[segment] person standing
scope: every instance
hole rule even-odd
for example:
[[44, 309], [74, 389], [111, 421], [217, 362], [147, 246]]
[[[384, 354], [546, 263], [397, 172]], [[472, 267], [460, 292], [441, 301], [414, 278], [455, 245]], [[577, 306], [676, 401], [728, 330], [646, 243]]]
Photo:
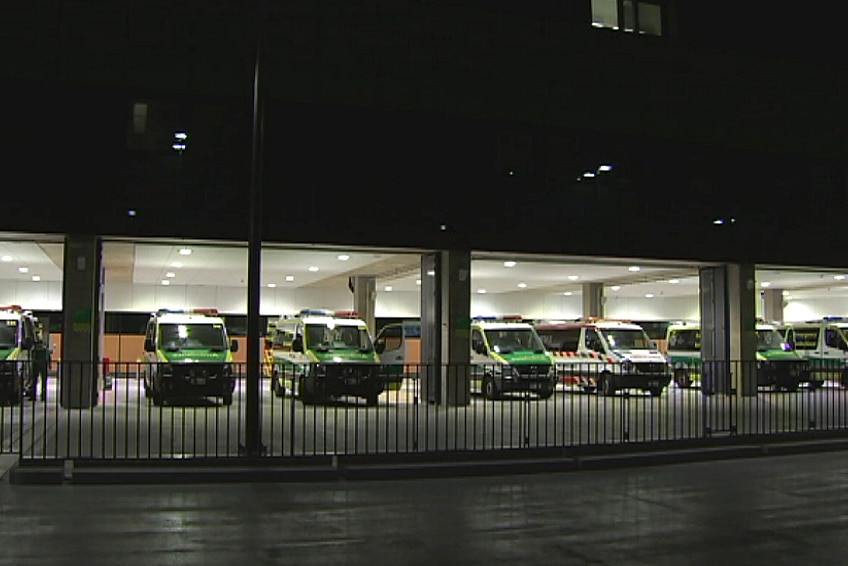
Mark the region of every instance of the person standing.
[[33, 374], [31, 382], [32, 386], [31, 394], [33, 398], [37, 398], [38, 388], [40, 382], [41, 396], [41, 400], [46, 402], [47, 396], [47, 390], [48, 372], [50, 360], [50, 352], [46, 343], [40, 333], [32, 349], [32, 360]]

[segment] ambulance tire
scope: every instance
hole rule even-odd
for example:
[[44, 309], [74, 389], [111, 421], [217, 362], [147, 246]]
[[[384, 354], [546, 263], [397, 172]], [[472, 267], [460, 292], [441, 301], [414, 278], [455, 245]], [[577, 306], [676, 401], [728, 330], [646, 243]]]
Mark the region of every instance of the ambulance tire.
[[674, 381], [678, 388], [687, 388], [691, 387], [692, 383], [689, 373], [687, 369], [680, 368], [674, 370]]
[[540, 400], [546, 400], [550, 399], [553, 395], [555, 390], [554, 387], [549, 387], [551, 388], [544, 389], [539, 392], [538, 396]]
[[225, 393], [222, 397], [222, 405], [225, 406], [231, 406], [233, 402], [233, 394], [231, 393]]
[[601, 374], [600, 378], [600, 382], [599, 391], [603, 396], [614, 396], [616, 392], [615, 385], [611, 375], [607, 374]]
[[494, 378], [491, 374], [486, 374], [483, 378], [482, 389], [482, 393], [484, 398], [490, 400], [495, 400], [500, 398], [500, 393], [498, 390], [497, 385]]
[[164, 396], [160, 393], [155, 391], [155, 389], [151, 391], [152, 402], [154, 406], [162, 406], [164, 403]]
[[301, 375], [298, 379], [298, 395], [302, 404], [305, 405], [311, 405], [315, 404], [316, 400], [314, 392], [309, 392], [307, 385], [307, 380], [306, 376]]
[[276, 397], [281, 398], [285, 397], [285, 388], [278, 376], [275, 372], [271, 380], [271, 389], [273, 393]]
[[650, 388], [648, 391], [652, 397], [658, 397], [660, 396], [662, 392], [662, 388], [658, 387], [654, 388]]
[[379, 394], [375, 393], [371, 393], [366, 396], [366, 405], [370, 407], [378, 406]]

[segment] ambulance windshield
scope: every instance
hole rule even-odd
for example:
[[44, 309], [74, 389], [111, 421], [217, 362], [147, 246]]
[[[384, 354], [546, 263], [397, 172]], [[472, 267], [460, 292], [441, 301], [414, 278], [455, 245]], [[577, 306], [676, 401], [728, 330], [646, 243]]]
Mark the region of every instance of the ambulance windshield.
[[517, 351], [523, 351], [544, 352], [545, 348], [540, 339], [530, 328], [522, 329], [490, 329], [486, 331], [486, 334], [491, 350], [501, 354], [508, 354]]
[[356, 350], [362, 352], [370, 352], [374, 350], [371, 339], [366, 327], [362, 326], [326, 324], [306, 324], [307, 349], [324, 352], [336, 350]]
[[166, 323], [159, 326], [160, 343], [164, 349], [174, 351], [182, 349], [200, 349], [223, 350], [227, 348], [227, 344], [223, 325], [219, 323], [192, 323], [186, 324]]
[[653, 345], [651, 340], [645, 332], [641, 328], [633, 329], [603, 329], [602, 332], [607, 342], [612, 349], [619, 350], [637, 350], [652, 349]]

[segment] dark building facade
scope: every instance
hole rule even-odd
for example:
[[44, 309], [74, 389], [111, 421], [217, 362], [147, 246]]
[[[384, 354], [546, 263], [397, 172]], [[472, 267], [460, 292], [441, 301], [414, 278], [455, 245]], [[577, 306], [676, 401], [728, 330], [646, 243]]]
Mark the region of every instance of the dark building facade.
[[844, 264], [835, 252], [847, 243], [841, 222], [847, 209], [845, 83], [837, 24], [817, 15], [739, 6], [734, 2], [596, 1], [483, 2], [470, 0], [232, 2], [110, 2], [49, 0], [1, 9], [6, 187], [14, 213], [4, 220], [4, 231], [248, 240], [254, 70], [259, 30], [265, 29], [263, 240], [271, 242], [393, 246], [836, 266]]

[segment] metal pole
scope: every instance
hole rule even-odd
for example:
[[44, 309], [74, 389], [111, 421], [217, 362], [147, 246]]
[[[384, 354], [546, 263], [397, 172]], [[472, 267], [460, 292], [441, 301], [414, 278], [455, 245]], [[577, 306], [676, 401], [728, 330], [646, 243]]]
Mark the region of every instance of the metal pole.
[[256, 53], [254, 68], [250, 208], [248, 280], [248, 315], [245, 442], [244, 452], [245, 456], [261, 456], [264, 452], [261, 436], [261, 375], [262, 351], [260, 319], [261, 266], [263, 170], [264, 130], [264, 63], [266, 35], [265, 23], [267, 18], [267, 0], [259, 0]]

